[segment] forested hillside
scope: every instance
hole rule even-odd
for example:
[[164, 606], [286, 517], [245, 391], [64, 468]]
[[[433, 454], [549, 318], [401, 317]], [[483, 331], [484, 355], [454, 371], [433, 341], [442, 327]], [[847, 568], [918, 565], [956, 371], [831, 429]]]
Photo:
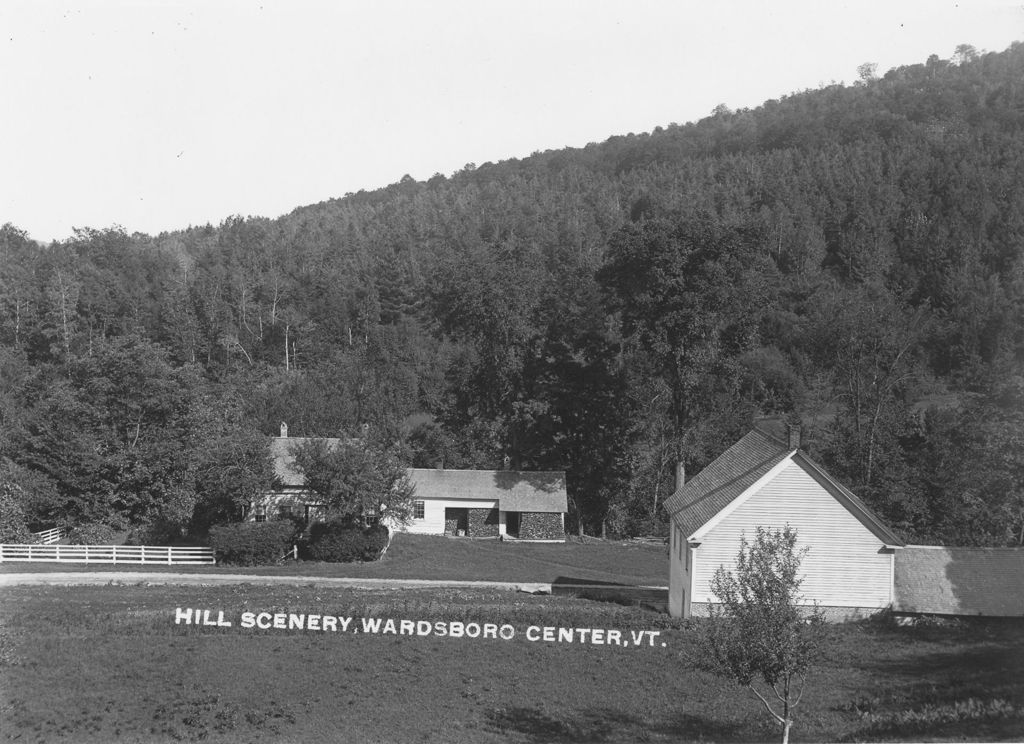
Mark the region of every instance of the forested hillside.
[[39, 246], [12, 224], [0, 230], [0, 452], [7, 491], [30, 523], [98, 522], [176, 534], [230, 519], [268, 479], [265, 440], [286, 420], [294, 436], [336, 436], [368, 425], [372, 438], [399, 448], [409, 465], [494, 468], [508, 455], [522, 469], [567, 469], [572, 527], [594, 535], [662, 532], [677, 458], [693, 474], [763, 416], [802, 424], [808, 451], [911, 541], [1005, 546], [1024, 543], [1024, 44], [981, 55], [968, 47], [875, 77], [867, 66], [859, 83], [797, 93], [746, 111], [717, 110], [707, 119], [589, 145], [413, 180], [301, 208], [280, 219], [240, 218], [154, 237], [85, 228], [63, 242]]

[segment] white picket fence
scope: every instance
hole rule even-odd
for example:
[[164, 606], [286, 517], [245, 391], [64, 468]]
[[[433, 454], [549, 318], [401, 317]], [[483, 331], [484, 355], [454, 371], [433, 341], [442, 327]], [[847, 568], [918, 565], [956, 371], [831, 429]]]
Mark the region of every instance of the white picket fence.
[[58, 527], [43, 531], [32, 533], [33, 536], [39, 544], [47, 545], [55, 543], [65, 537], [69, 532], [67, 528]]
[[216, 564], [212, 548], [194, 547], [110, 546], [76, 545], [0, 544], [0, 562], [16, 561], [82, 563], [117, 563], [183, 565], [203, 565]]

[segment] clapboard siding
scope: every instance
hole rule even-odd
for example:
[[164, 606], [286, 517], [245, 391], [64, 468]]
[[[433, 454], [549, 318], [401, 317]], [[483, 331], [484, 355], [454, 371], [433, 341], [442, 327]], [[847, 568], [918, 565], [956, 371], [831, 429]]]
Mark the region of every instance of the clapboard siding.
[[[445, 508], [493, 509], [498, 507], [498, 500], [446, 499], [424, 499], [424, 518], [413, 520], [398, 529], [409, 533], [422, 534], [442, 535], [445, 531]], [[502, 525], [505, 523], [502, 514]]]
[[809, 548], [802, 563], [803, 575], [802, 593], [807, 601], [816, 601], [822, 605], [879, 608], [889, 606], [892, 600], [892, 553], [883, 549], [883, 542], [869, 530], [816, 479], [797, 463], [790, 461], [778, 474], [706, 532], [697, 553], [692, 602], [715, 601], [710, 589], [711, 579], [720, 565], [733, 571], [742, 535], [752, 542], [757, 526], [780, 530], [788, 525], [797, 531], [799, 546]]

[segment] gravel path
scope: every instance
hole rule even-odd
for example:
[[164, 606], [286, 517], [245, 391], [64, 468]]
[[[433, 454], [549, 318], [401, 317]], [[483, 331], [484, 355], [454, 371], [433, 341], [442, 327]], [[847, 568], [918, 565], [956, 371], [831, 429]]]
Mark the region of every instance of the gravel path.
[[225, 584], [279, 584], [311, 586], [345, 587], [369, 589], [412, 589], [437, 587], [458, 588], [498, 589], [533, 593], [550, 594], [553, 586], [549, 583], [395, 579], [310, 577], [306, 576], [262, 576], [242, 574], [203, 574], [152, 572], [53, 572], [49, 573], [20, 573], [0, 574], [0, 587], [24, 585], [51, 585], [159, 585], [163, 584], [207, 586]]

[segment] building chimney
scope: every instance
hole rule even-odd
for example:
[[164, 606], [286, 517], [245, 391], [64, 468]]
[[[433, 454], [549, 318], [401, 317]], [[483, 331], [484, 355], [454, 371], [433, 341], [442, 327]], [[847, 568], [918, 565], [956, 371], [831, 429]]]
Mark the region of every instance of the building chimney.
[[675, 489], [678, 490], [685, 484], [685, 463], [681, 458], [676, 464], [675, 475]]
[[436, 460], [435, 464], [435, 468], [438, 470], [444, 470], [444, 462], [443, 458], [440, 458]]
[[800, 425], [791, 425], [788, 426], [788, 437], [789, 449], [794, 450], [799, 449], [801, 445], [801, 429]]
[[288, 427], [287, 423], [282, 421], [280, 427], [280, 438], [288, 438]]

